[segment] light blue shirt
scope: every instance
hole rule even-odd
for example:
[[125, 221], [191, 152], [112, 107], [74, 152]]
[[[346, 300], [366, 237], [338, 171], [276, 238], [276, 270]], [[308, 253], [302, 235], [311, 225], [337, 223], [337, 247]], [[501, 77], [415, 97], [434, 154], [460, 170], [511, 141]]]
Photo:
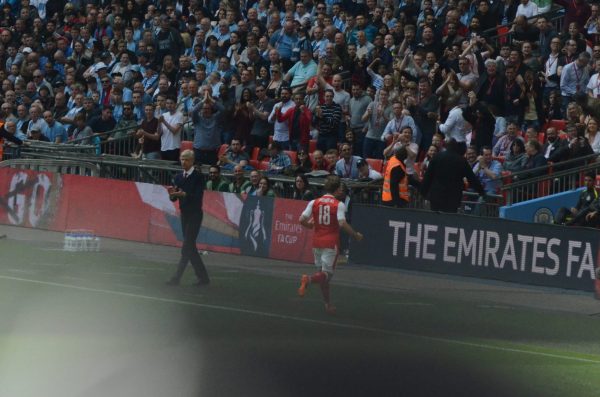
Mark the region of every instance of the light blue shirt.
[[298, 61], [288, 72], [289, 75], [293, 76], [291, 83], [291, 86], [294, 87], [301, 84], [306, 83], [309, 79], [317, 74], [317, 65], [315, 61], [311, 59], [308, 64], [304, 64], [302, 61]]
[[480, 168], [480, 164], [476, 163], [473, 168], [473, 172], [478, 178], [483, 186], [486, 193], [489, 194], [497, 194], [500, 187], [501, 180], [497, 178], [501, 176], [502, 167], [499, 161], [493, 159], [488, 168], [492, 173], [496, 175], [496, 178], [491, 178], [486, 174], [484, 170]]
[[61, 137], [60, 138], [61, 143], [66, 143], [68, 138], [66, 130], [62, 124], [56, 121], [55, 121], [52, 126], [46, 124], [46, 125], [42, 132], [51, 142], [55, 142], [57, 137]]
[[286, 35], [282, 28], [272, 36], [270, 43], [273, 48], [277, 49], [282, 59], [288, 59], [288, 60], [292, 57], [292, 53], [299, 39], [296, 35]]
[[386, 126], [380, 139], [385, 142], [387, 136], [401, 131], [405, 127], [409, 127], [413, 130], [412, 138], [412, 142], [419, 144], [421, 139], [420, 132], [414, 121], [414, 119], [410, 116], [403, 116], [398, 119], [396, 118], [391, 119]]
[[576, 61], [565, 65], [561, 73], [560, 86], [562, 96], [572, 96], [578, 93], [585, 93], [586, 88], [590, 77], [589, 72], [587, 67], [583, 68], [578, 67]]

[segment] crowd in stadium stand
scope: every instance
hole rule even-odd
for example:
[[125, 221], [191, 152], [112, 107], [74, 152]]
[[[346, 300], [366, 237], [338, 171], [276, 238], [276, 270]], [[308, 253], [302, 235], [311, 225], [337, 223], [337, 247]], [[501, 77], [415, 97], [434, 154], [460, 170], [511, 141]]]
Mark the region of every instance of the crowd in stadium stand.
[[[496, 178], [507, 172], [517, 172], [600, 152], [600, 73], [600, 6], [584, 0], [372, 0], [260, 0], [256, 1], [208, 0], [76, 0], [68, 2], [41, 0], [8, 0], [0, 9], [1, 117], [7, 132], [18, 139], [94, 145], [115, 141], [98, 149], [112, 154], [176, 161], [182, 144], [194, 149], [198, 163], [216, 165], [232, 172], [258, 170], [287, 175], [318, 171], [331, 172], [350, 179], [381, 179], [385, 161], [399, 147], [407, 148], [406, 172], [416, 186], [428, 164], [450, 138], [456, 140], [488, 193], [498, 192]], [[269, 194], [269, 180], [251, 174], [248, 187]], [[240, 191], [235, 178], [217, 189]]]

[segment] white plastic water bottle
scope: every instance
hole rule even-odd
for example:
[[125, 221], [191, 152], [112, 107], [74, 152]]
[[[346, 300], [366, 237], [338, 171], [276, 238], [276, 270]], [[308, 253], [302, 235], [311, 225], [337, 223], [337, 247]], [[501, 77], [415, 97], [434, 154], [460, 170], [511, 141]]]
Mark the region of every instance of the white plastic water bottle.
[[75, 239], [75, 251], [77, 251], [78, 252], [83, 250], [83, 236], [80, 231], [75, 234], [74, 241]]
[[74, 249], [73, 245], [74, 241], [73, 240], [73, 234], [70, 232], [66, 232], [64, 238], [64, 250], [67, 251], [73, 251]]
[[99, 252], [100, 250], [100, 238], [97, 236], [95, 236], [94, 239], [94, 251]]

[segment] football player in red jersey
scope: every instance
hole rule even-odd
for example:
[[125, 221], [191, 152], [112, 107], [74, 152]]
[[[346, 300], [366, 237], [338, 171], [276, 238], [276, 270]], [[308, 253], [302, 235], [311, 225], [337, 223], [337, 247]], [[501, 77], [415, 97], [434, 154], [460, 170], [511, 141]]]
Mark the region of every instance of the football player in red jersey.
[[319, 270], [311, 276], [303, 274], [298, 294], [303, 297], [309, 284], [316, 283], [320, 285], [325, 305], [326, 313], [335, 314], [335, 308], [330, 301], [330, 281], [333, 275], [338, 254], [339, 240], [339, 233], [340, 229], [353, 237], [356, 241], [361, 241], [363, 237], [362, 233], [357, 232], [347, 223], [345, 218], [346, 206], [336, 198], [342, 188], [340, 177], [331, 175], [326, 178], [324, 185], [325, 194], [320, 198], [310, 201], [300, 218], [300, 222], [305, 228], [314, 229], [313, 242], [313, 250], [316, 266]]

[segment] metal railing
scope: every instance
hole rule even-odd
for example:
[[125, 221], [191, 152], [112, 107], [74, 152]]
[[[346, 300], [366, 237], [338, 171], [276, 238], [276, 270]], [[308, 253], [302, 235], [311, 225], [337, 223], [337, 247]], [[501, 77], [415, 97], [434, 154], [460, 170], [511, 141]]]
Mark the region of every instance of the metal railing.
[[32, 170], [42, 172], [50, 172], [64, 174], [70, 174], [97, 177], [100, 175], [100, 170], [97, 165], [89, 162], [85, 162], [77, 160], [36, 159], [12, 159], [0, 162], [0, 168], [12, 168], [26, 170]]
[[525, 171], [518, 172], [505, 177], [505, 182], [501, 188], [501, 192], [504, 197], [505, 204], [510, 205], [519, 202], [563, 192], [577, 188], [582, 185], [583, 178], [586, 173], [592, 172], [596, 174], [600, 171], [600, 162], [597, 162], [598, 154], [591, 155], [553, 164], [547, 166]]
[[[512, 21], [507, 24], [488, 29], [482, 32], [482, 36], [487, 37], [493, 47], [499, 50], [505, 41], [509, 45], [512, 41], [512, 32], [508, 31], [500, 33], [503, 29], [510, 29], [512, 25]], [[561, 5], [552, 4], [551, 9], [547, 12], [528, 18], [528, 22], [544, 16], [554, 27], [557, 32], [561, 32], [562, 30], [564, 19], [564, 9]]]

